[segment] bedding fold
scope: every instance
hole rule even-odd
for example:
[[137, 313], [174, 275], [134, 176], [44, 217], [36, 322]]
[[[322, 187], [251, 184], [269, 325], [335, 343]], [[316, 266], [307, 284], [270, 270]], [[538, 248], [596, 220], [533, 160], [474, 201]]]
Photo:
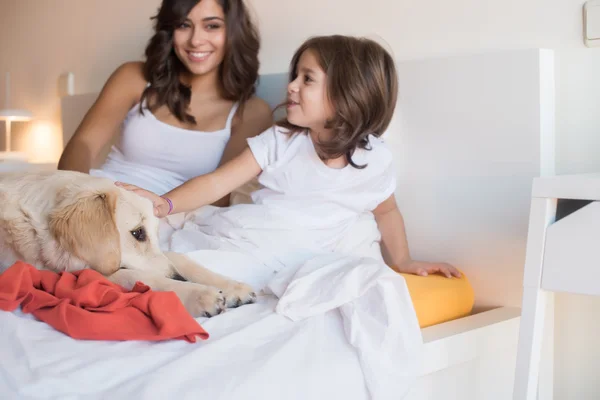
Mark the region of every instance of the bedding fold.
[[333, 253], [316, 256], [296, 267], [290, 267], [278, 274], [267, 284], [267, 292], [271, 292], [279, 298], [275, 311], [295, 322], [335, 310], [339, 310], [347, 342], [356, 349], [362, 368], [367, 388], [373, 399], [402, 398], [415, 379], [421, 362], [422, 342], [416, 317], [404, 278], [372, 258], [351, 256]]
[[[224, 210], [208, 207], [172, 219], [162, 235], [169, 250], [185, 253], [197, 262], [214, 271], [253, 285], [255, 289], [277, 299], [274, 313], [291, 321], [299, 326], [334, 319], [341, 325], [341, 335], [334, 339], [348, 344], [362, 373], [364, 385], [370, 399], [385, 400], [402, 398], [408, 391], [421, 370], [423, 343], [417, 316], [404, 277], [387, 266], [383, 260], [379, 244], [380, 236], [374, 216], [367, 214], [361, 215], [347, 225], [333, 227], [329, 229], [307, 229], [294, 225], [297, 221], [277, 217], [280, 210], [251, 204], [235, 206]], [[329, 368], [336, 368], [342, 362], [333, 358], [328, 360]], [[323, 340], [322, 333], [315, 332], [311, 342]], [[343, 398], [365, 398], [358, 395], [350, 395]], [[249, 271], [253, 272], [252, 282], [248, 279]], [[241, 257], [232, 257], [237, 252]]]

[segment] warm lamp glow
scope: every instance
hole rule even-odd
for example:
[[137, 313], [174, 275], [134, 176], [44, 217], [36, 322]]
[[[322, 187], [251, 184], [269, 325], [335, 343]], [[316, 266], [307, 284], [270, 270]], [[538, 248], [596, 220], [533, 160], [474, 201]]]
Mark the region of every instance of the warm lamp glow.
[[59, 130], [53, 122], [45, 121], [39, 121], [34, 123], [28, 133], [26, 143], [26, 152], [29, 154], [31, 162], [44, 163], [54, 163], [60, 157], [62, 140]]

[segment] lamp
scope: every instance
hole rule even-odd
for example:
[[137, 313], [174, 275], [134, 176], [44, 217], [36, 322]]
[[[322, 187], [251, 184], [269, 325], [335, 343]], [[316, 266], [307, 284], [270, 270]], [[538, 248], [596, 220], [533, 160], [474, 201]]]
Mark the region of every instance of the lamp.
[[20, 109], [10, 109], [10, 73], [6, 73], [5, 98], [5, 108], [0, 110], [0, 121], [5, 121], [5, 151], [0, 152], [0, 162], [5, 161], [26, 161], [27, 157], [24, 153], [11, 151], [11, 126], [12, 122], [30, 121], [33, 117], [31, 111]]

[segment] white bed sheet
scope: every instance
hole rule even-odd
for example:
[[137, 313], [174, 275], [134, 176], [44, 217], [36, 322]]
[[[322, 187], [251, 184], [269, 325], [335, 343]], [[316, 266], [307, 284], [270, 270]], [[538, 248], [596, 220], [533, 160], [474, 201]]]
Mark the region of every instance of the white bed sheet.
[[[184, 252], [208, 268], [265, 289], [256, 304], [242, 306], [210, 319], [197, 319], [211, 336], [208, 340], [192, 344], [183, 341], [151, 342], [131, 341], [127, 342], [77, 341], [19, 311], [12, 313], [0, 312], [0, 398], [41, 399], [124, 399], [206, 398], [214, 400], [239, 398], [250, 399], [400, 399], [408, 391], [420, 368], [422, 345], [421, 333], [404, 279], [376, 259], [334, 252], [326, 254], [288, 254], [284, 268], [273, 269], [274, 264], [257, 259], [256, 255], [224, 248]], [[193, 220], [170, 234], [170, 248], [192, 246], [200, 233]], [[373, 231], [366, 229], [358, 240], [346, 240], [344, 245], [370, 247]], [[271, 252], [267, 258], [282, 263], [281, 252]]]

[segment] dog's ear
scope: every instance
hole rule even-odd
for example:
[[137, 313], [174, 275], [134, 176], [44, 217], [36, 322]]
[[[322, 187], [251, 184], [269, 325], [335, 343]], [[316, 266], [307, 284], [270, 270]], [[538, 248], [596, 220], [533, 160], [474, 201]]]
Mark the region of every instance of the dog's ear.
[[58, 205], [49, 217], [49, 230], [62, 248], [88, 264], [93, 269], [106, 276], [113, 274], [120, 268], [121, 254], [119, 233], [115, 221], [115, 212], [117, 197], [116, 191], [102, 192], [85, 191], [76, 193], [64, 189], [70, 193], [61, 193]]

